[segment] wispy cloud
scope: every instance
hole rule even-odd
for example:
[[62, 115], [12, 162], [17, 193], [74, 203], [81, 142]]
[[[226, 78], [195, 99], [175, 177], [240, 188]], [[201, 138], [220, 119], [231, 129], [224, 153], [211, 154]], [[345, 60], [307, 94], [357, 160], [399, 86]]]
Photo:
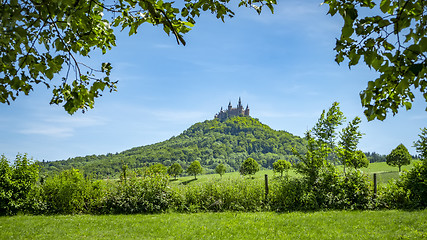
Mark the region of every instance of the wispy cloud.
[[24, 127], [20, 130], [18, 130], [19, 133], [29, 135], [41, 135], [54, 138], [65, 138], [72, 137], [78, 129], [88, 127], [93, 127], [103, 125], [107, 122], [105, 120], [99, 117], [77, 116], [54, 116], [52, 117], [43, 117], [33, 120], [33, 122], [29, 123]]
[[50, 137], [59, 138], [63, 138], [72, 137], [74, 134], [74, 129], [69, 127], [59, 127], [43, 125], [36, 125], [20, 130], [19, 131], [20, 133], [28, 135], [42, 135]]

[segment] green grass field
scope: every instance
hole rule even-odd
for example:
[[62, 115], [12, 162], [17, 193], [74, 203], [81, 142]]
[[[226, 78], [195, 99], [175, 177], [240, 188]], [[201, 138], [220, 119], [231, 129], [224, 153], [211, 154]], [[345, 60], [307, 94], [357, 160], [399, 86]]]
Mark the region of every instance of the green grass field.
[[249, 213], [238, 212], [186, 214], [174, 213], [169, 213], [154, 215], [103, 215], [99, 216], [87, 215], [45, 216], [24, 216], [0, 217], [0, 239], [427, 239], [427, 210], [410, 212], [402, 211], [337, 211], [315, 212], [297, 212], [280, 214], [271, 212]]
[[[376, 163], [371, 163], [368, 168], [362, 168], [361, 170], [366, 173], [367, 173], [370, 178], [373, 179], [373, 174], [377, 172], [377, 180], [378, 184], [386, 184], [390, 180], [399, 178], [399, 173], [397, 167], [392, 167], [388, 165], [384, 162], [378, 162]], [[196, 180], [194, 180], [194, 176], [188, 176], [180, 177], [176, 180], [171, 178], [171, 184], [172, 186], [184, 184], [184, 185], [188, 184], [201, 183], [215, 179], [222, 179], [218, 174], [206, 174], [204, 175], [198, 175]], [[257, 180], [263, 180], [266, 173], [269, 177], [269, 179], [273, 178], [276, 176], [280, 176], [280, 174], [274, 174], [273, 170], [261, 170], [255, 174], [253, 178]], [[235, 178], [242, 177], [239, 172], [231, 172], [229, 173], [225, 173], [222, 178], [225, 179]], [[402, 166], [402, 171], [411, 169], [416, 161], [412, 161], [410, 165]], [[291, 176], [297, 176], [297, 174], [291, 169], [288, 174]], [[341, 170], [342, 170], [342, 166], [336, 166]]]

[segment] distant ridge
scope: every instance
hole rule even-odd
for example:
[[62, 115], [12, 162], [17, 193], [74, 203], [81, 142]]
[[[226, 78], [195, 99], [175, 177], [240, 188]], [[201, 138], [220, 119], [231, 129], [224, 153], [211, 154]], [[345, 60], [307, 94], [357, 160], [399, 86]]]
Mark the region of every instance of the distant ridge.
[[225, 164], [229, 171], [238, 170], [242, 161], [249, 157], [254, 158], [263, 168], [271, 168], [273, 162], [279, 159], [293, 160], [292, 147], [301, 152], [305, 152], [305, 140], [286, 131], [277, 131], [262, 123], [258, 119], [247, 116], [230, 116], [226, 119], [221, 120], [217, 118], [196, 123], [179, 135], [162, 142], [145, 146], [137, 147], [115, 154], [93, 155], [71, 158], [67, 160], [40, 163], [43, 167], [42, 171], [46, 174], [72, 168], [82, 169], [84, 173], [96, 176], [100, 178], [117, 177], [124, 163], [134, 169], [157, 163], [161, 163], [168, 166], [178, 161], [184, 169], [195, 160], [199, 160], [207, 173], [213, 172], [216, 166], [220, 163]]

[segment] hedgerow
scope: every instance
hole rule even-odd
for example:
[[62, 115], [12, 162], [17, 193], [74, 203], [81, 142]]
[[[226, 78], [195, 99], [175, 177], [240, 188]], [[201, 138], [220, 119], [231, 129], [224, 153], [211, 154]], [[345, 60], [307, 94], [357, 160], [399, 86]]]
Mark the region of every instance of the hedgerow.
[[386, 186], [378, 188], [378, 193], [374, 195], [372, 183], [360, 170], [348, 170], [345, 174], [332, 165], [327, 165], [321, 168], [315, 179], [309, 179], [303, 175], [292, 177], [287, 176], [272, 178], [269, 184], [269, 191], [266, 196], [264, 181], [246, 177], [240, 177], [233, 179], [212, 179], [211, 181], [171, 187], [169, 183], [169, 176], [161, 172], [146, 172], [143, 176], [130, 172], [119, 180], [94, 180], [84, 175], [81, 171], [74, 169], [63, 171], [56, 175], [45, 177], [38, 177], [38, 165], [20, 154], [12, 166], [3, 155], [0, 162], [0, 215], [13, 215], [21, 212], [31, 214], [116, 214], [157, 213], [169, 211], [189, 212], [212, 211], [275, 211], [282, 212], [289, 211], [339, 209], [382, 209], [387, 208], [414, 209], [425, 208], [427, 200], [427, 166], [426, 161], [415, 165], [410, 171], [403, 173], [398, 180], [390, 182]]

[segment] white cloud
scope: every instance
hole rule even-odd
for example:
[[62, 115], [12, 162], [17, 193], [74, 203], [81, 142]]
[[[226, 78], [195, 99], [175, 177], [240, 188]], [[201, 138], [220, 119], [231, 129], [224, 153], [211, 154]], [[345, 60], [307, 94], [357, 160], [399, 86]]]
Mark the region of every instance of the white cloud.
[[63, 138], [72, 137], [74, 134], [74, 129], [73, 129], [69, 127], [59, 127], [43, 125], [36, 125], [19, 131], [20, 133], [28, 135], [42, 135], [55, 138]]

